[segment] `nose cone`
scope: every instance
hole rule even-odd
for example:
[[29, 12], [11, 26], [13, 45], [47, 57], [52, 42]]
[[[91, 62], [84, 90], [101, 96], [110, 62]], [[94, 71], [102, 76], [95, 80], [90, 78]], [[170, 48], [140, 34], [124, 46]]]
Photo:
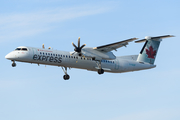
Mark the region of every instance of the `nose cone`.
[[13, 60], [15, 58], [13, 54], [11, 53], [8, 54], [4, 57], [9, 60]]
[[10, 59], [10, 57], [11, 59], [10, 54], [8, 54], [4, 57], [7, 59]]

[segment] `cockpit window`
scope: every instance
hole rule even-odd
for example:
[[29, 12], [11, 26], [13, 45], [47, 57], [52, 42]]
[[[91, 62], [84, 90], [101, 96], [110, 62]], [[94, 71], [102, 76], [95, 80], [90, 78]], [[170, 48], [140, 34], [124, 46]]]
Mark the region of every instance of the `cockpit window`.
[[16, 48], [15, 50], [19, 51], [20, 50], [24, 51], [28, 51], [27, 48]]
[[22, 48], [23, 51], [27, 51], [27, 48]]
[[21, 50], [21, 48], [17, 48], [14, 50]]

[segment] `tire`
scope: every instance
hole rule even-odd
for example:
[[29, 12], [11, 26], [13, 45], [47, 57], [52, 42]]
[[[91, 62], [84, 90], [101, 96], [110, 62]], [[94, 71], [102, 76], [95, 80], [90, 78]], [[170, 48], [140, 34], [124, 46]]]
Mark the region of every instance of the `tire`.
[[12, 67], [16, 67], [16, 63], [12, 63]]
[[98, 74], [103, 74], [104, 72], [104, 70], [102, 69], [98, 69]]
[[68, 75], [64, 75], [63, 78], [65, 80], [69, 80], [70, 76]]

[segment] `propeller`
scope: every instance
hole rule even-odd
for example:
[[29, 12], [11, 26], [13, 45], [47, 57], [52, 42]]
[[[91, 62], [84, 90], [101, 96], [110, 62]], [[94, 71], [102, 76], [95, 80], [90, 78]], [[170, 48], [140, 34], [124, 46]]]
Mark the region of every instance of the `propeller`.
[[75, 52], [73, 54], [72, 52], [72, 56], [76, 51], [79, 55], [79, 56], [83, 56], [82, 55], [81, 51], [84, 46], [86, 46], [86, 44], [82, 44], [84, 45], [80, 46], [80, 36], [78, 39], [78, 46], [76, 46], [72, 41], [72, 45], [75, 47], [74, 50]]

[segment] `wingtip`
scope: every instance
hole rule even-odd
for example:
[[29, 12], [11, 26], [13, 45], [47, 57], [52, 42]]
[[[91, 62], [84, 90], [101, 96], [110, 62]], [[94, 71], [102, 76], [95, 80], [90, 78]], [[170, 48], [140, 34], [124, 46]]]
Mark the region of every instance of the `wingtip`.
[[177, 37], [174, 35], [168, 35], [171, 37]]

